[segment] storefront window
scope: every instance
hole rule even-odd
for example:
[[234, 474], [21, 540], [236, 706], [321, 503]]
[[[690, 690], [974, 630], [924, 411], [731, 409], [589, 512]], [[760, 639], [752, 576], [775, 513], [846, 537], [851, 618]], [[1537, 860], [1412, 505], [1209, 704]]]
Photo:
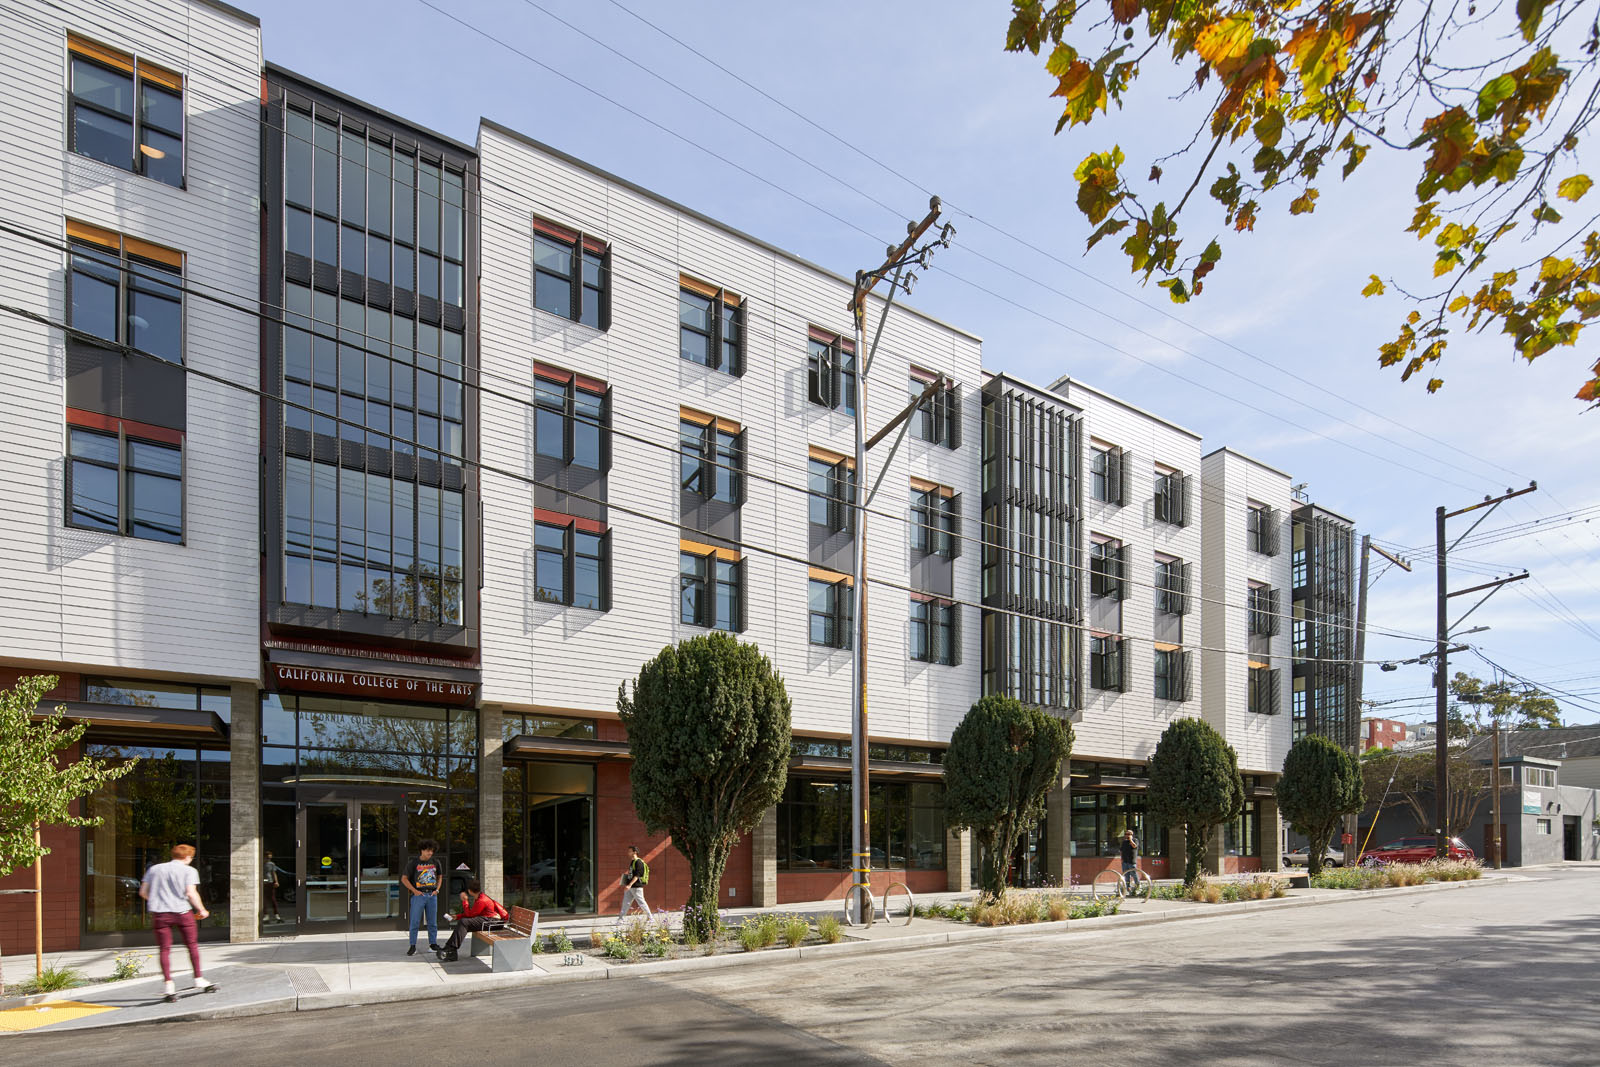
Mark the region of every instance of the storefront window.
[[1258, 801], [1248, 800], [1244, 804], [1241, 814], [1234, 820], [1224, 825], [1223, 851], [1226, 856], [1260, 856], [1260, 815]]
[[227, 925], [229, 889], [229, 779], [227, 751], [86, 744], [85, 756], [117, 762], [139, 759], [130, 773], [85, 800], [86, 813], [102, 821], [83, 832], [84, 932], [95, 935], [150, 929], [149, 914], [137, 892], [146, 869], [168, 860], [174, 844], [191, 844], [197, 849], [193, 865], [199, 874], [201, 896], [211, 914], [201, 925], [220, 928]]
[[596, 735], [595, 723], [591, 720], [531, 716], [508, 713], [503, 716], [503, 739], [509, 741], [521, 735], [593, 739]]
[[530, 762], [511, 764], [505, 769], [503, 821], [506, 901], [544, 912], [591, 913], [596, 907], [594, 847], [595, 809], [595, 768], [590, 764]]
[[86, 702], [178, 710], [195, 710], [213, 712], [227, 722], [231, 713], [231, 692], [225, 687], [187, 685], [139, 680], [120, 680], [91, 677], [85, 680], [84, 697]]
[[1084, 792], [1071, 794], [1072, 821], [1071, 836], [1073, 856], [1078, 858], [1097, 857], [1112, 857], [1120, 855], [1119, 841], [1125, 829], [1133, 829], [1140, 843], [1140, 855], [1148, 857], [1162, 857], [1167, 855], [1167, 832], [1147, 814], [1145, 793]]
[[[940, 869], [944, 868], [945, 824], [943, 783], [884, 783], [871, 784], [870, 851], [872, 869]], [[778, 865], [779, 870], [850, 869], [850, 789], [848, 781], [789, 781], [777, 811]]]

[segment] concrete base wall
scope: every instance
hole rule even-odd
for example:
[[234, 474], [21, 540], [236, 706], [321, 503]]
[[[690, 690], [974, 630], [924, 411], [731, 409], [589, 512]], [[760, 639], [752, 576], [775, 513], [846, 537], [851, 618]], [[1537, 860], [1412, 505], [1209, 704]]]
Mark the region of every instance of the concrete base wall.
[[260, 695], [254, 685], [236, 683], [231, 691], [229, 779], [230, 785], [229, 941], [248, 942], [258, 939], [262, 897], [262, 862], [260, 779]]
[[503, 810], [504, 806], [503, 741], [503, 709], [497, 705], [487, 705], [479, 710], [479, 735], [482, 740], [482, 752], [478, 776], [479, 787], [478, 808], [478, 844], [477, 873], [485, 891], [493, 899], [502, 901], [504, 892]]
[[963, 892], [972, 889], [971, 869], [974, 845], [971, 830], [947, 831], [946, 850], [946, 891]]
[[778, 893], [777, 819], [775, 807], [769, 808], [751, 834], [751, 903], [757, 907], [771, 907], [779, 903]]

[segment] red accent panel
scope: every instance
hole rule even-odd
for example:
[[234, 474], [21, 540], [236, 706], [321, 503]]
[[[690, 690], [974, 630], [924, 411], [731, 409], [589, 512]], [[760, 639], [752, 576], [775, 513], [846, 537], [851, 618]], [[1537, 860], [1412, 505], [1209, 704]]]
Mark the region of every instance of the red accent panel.
[[116, 433], [120, 427], [127, 436], [173, 445], [182, 445], [185, 434], [181, 431], [70, 407], [66, 409], [66, 421], [68, 425]]
[[[851, 883], [850, 872], [840, 870], [804, 871], [781, 871], [777, 872], [778, 886], [778, 904], [818, 901], [841, 901]], [[875, 897], [881, 899], [883, 890], [892, 882], [904, 882], [913, 893], [945, 892], [947, 888], [947, 873], [943, 870], [874, 870], [870, 876]]]
[[[1121, 871], [1120, 857], [1085, 857], [1072, 859], [1070, 863], [1069, 876], [1080, 885], [1087, 885], [1092, 882], [1095, 876], [1104, 871]], [[1169, 878], [1170, 862], [1168, 857], [1149, 857], [1140, 855], [1138, 862], [1141, 869], [1155, 879]]]
[[577, 242], [579, 236], [579, 232], [539, 218], [533, 218], [532, 223], [533, 230], [569, 243]]
[[814, 326], [809, 326], [808, 333], [810, 338], [824, 343], [831, 344], [840, 340], [840, 335]]
[[603, 396], [607, 391], [607, 384], [601, 380], [581, 375], [576, 375], [576, 384], [579, 389]]
[[572, 516], [546, 509], [534, 508], [535, 521], [552, 525], [567, 526], [573, 526], [582, 531], [589, 533], [602, 534], [608, 529], [605, 523], [595, 520]]
[[[42, 829], [42, 843], [51, 853], [42, 859], [43, 883], [43, 948], [46, 953], [76, 950], [80, 943], [80, 925], [81, 830], [48, 825]], [[10, 954], [30, 953], [34, 945], [35, 929], [33, 893], [0, 895], [0, 945]], [[30, 865], [0, 879], [0, 889], [33, 889], [34, 870]], [[75, 746], [63, 753], [62, 763], [71, 763], [80, 756], [80, 748]], [[75, 814], [80, 813], [79, 803], [75, 801], [70, 810]]]
[[538, 377], [563, 384], [570, 382], [574, 376], [572, 372], [559, 369], [543, 363], [535, 362], [534, 367], [534, 373]]
[[[47, 674], [55, 674], [58, 678], [57, 686], [46, 693], [41, 704], [47, 710], [59, 701], [75, 701], [83, 699], [82, 677], [75, 673], [58, 671], [50, 668], [24, 668], [0, 667], [0, 688], [8, 689], [14, 686], [21, 677]], [[0, 941], [0, 950], [5, 944]]]

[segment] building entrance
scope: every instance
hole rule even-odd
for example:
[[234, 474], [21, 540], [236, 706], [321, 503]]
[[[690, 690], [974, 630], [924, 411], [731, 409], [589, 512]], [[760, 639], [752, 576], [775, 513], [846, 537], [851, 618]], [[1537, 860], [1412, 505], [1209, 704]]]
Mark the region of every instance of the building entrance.
[[1580, 818], [1565, 815], [1563, 826], [1563, 859], [1569, 861], [1582, 859]]
[[323, 798], [298, 805], [297, 821], [299, 892], [297, 904], [297, 926], [304, 933], [365, 929], [394, 929], [404, 927], [405, 902], [400, 882], [406, 811], [398, 797], [385, 799]]

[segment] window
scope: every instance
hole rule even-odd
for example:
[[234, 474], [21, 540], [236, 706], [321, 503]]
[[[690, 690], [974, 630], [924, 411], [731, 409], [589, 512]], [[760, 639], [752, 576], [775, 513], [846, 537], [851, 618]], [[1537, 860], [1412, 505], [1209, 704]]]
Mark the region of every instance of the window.
[[1091, 636], [1090, 645], [1090, 683], [1093, 689], [1124, 692], [1129, 690], [1128, 679], [1129, 656], [1125, 641], [1120, 636]]
[[1277, 591], [1269, 586], [1259, 583], [1252, 583], [1248, 588], [1248, 633], [1253, 636], [1272, 636], [1280, 633], [1280, 622]]
[[1281, 516], [1277, 510], [1253, 502], [1248, 505], [1247, 520], [1248, 541], [1250, 549], [1255, 553], [1274, 557], [1279, 552], [1279, 529], [1281, 525]]
[[1093, 540], [1090, 546], [1090, 595], [1118, 599], [1123, 598], [1126, 589], [1125, 572], [1125, 549], [1120, 543], [1112, 540]]
[[938, 486], [921, 487], [913, 485], [911, 492], [912, 509], [911, 538], [912, 549], [925, 555], [935, 555], [952, 559], [960, 555], [961, 547], [960, 524], [960, 495], [947, 488]]
[[714, 548], [710, 546], [696, 546], [680, 551], [680, 621], [686, 624], [741, 633], [744, 628], [744, 563], [731, 550]]
[[[1168, 831], [1148, 814], [1146, 793], [1081, 792], [1074, 788], [1070, 796], [1071, 823], [1070, 854], [1077, 859], [1099, 856], [1114, 857], [1120, 854], [1119, 842], [1124, 830], [1133, 829], [1139, 844], [1140, 855], [1146, 857], [1166, 857], [1168, 850]], [[1080, 773], [1137, 776], [1143, 773], [1140, 769], [1123, 765], [1100, 765], [1075, 761], [1070, 766], [1075, 779]]]
[[1238, 817], [1224, 825], [1223, 844], [1223, 854], [1230, 856], [1258, 856], [1260, 852], [1260, 814], [1258, 801], [1253, 800], [1245, 800]]
[[946, 665], [960, 665], [960, 649], [959, 605], [947, 600], [917, 597], [913, 595], [910, 600], [910, 659]]
[[848, 530], [853, 534], [855, 527], [855, 510], [852, 504], [855, 493], [854, 463], [848, 459], [822, 458], [813, 453], [808, 464], [808, 520], [812, 525], [823, 526], [832, 534]]
[[741, 298], [724, 290], [704, 285], [686, 278], [680, 278], [680, 357], [684, 360], [737, 376], [744, 373], [744, 303]]
[[1180, 616], [1188, 614], [1189, 567], [1180, 560], [1174, 559], [1158, 559], [1155, 567], [1157, 611], [1167, 614]]
[[535, 598], [544, 603], [603, 611], [610, 608], [610, 535], [594, 522], [570, 519], [565, 521], [536, 521], [535, 526]]
[[226, 687], [200, 686], [144, 680], [128, 680], [88, 677], [84, 683], [84, 698], [87, 702], [142, 707], [214, 712], [226, 722], [230, 719], [232, 707], [230, 690]]
[[1536, 827], [1535, 831], [1536, 835], [1546, 836], [1552, 834], [1552, 826], [1553, 820], [1548, 818], [1539, 818], [1535, 820]]
[[534, 261], [534, 301], [536, 308], [600, 330], [609, 329], [609, 298], [610, 250], [604, 242], [549, 223], [535, 220], [533, 241]]
[[1279, 682], [1280, 671], [1252, 663], [1248, 671], [1248, 709], [1251, 713], [1269, 715], [1279, 714], [1281, 710], [1281, 698]]
[[1190, 666], [1190, 653], [1177, 649], [1165, 649], [1157, 648], [1154, 654], [1154, 694], [1156, 699], [1178, 702], [1188, 701], [1191, 697]]
[[604, 383], [537, 364], [534, 385], [536, 411], [535, 450], [537, 455], [557, 460], [564, 464], [602, 471], [610, 468], [610, 390]]
[[[869, 861], [871, 869], [914, 869], [943, 870], [945, 863], [944, 785], [939, 782], [873, 782], [870, 788], [870, 821]], [[851, 800], [848, 780], [805, 780], [792, 776], [776, 809], [778, 870], [849, 870], [851, 823]]]
[[1524, 784], [1531, 787], [1552, 788], [1556, 787], [1556, 773], [1554, 769], [1529, 766], [1524, 766]]
[[1158, 468], [1155, 479], [1154, 516], [1156, 520], [1181, 527], [1188, 524], [1190, 478], [1176, 471], [1164, 471]]
[[[956, 449], [960, 447], [961, 433], [960, 393], [957, 385], [950, 381], [945, 387], [936, 391], [926, 403], [921, 404], [911, 417], [913, 434], [922, 440]], [[912, 368], [909, 379], [909, 398], [914, 401], [919, 399], [931, 383], [937, 380], [937, 374]]]
[[837, 336], [812, 328], [808, 345], [809, 361], [809, 395], [811, 402], [851, 416], [856, 412], [856, 357], [853, 343]]
[[180, 188], [184, 183], [183, 169], [184, 109], [182, 76], [69, 34], [69, 150]]
[[1124, 505], [1126, 496], [1127, 458], [1122, 449], [1113, 446], [1096, 444], [1091, 446], [1091, 471], [1092, 493], [1094, 499], [1118, 506]]
[[809, 581], [808, 592], [809, 622], [809, 644], [835, 648], [850, 648], [852, 643], [853, 609], [853, 591], [847, 578], [841, 577], [832, 580], [814, 577]]
[[463, 492], [389, 477], [382, 474], [289, 456], [284, 469], [284, 603], [447, 625], [462, 625], [465, 517]]
[[183, 542], [183, 452], [180, 445], [153, 442], [69, 425], [66, 524], [73, 527], [171, 543]]
[[68, 324], [74, 329], [114, 344], [127, 346], [175, 364], [184, 362], [183, 333], [182, 254], [108, 231], [68, 221], [70, 265]]
[[735, 422], [696, 415], [693, 419], [686, 417], [680, 419], [680, 483], [683, 491], [713, 500], [736, 505], [742, 504], [745, 497], [745, 434]]

